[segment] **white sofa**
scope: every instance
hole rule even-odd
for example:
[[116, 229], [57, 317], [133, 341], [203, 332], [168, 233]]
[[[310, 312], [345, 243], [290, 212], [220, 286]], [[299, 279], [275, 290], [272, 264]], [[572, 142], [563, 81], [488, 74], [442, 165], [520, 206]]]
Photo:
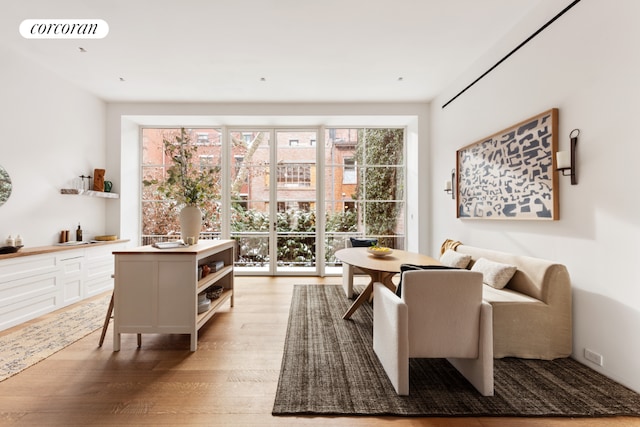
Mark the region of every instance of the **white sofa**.
[[569, 356], [572, 351], [572, 305], [570, 277], [565, 266], [551, 261], [458, 244], [454, 251], [471, 256], [471, 264], [466, 268], [471, 268], [476, 261], [481, 258], [518, 267], [516, 272], [503, 289], [497, 289], [483, 284], [483, 299], [492, 305], [493, 317], [493, 354], [495, 358], [512, 357], [549, 360]]

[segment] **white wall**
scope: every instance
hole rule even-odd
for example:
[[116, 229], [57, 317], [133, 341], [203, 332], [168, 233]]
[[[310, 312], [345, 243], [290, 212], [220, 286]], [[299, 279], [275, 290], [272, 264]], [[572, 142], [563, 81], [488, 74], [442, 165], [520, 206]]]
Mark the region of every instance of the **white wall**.
[[[574, 358], [640, 392], [640, 340], [637, 335], [640, 328], [640, 214], [639, 168], [635, 163], [640, 156], [639, 136], [635, 126], [640, 116], [640, 28], [637, 24], [640, 8], [638, 0], [582, 1], [445, 109], [441, 106], [568, 4], [568, 0], [556, 5], [542, 5], [441, 95], [432, 105], [432, 201], [433, 237], [430, 247], [434, 253], [445, 238], [455, 238], [467, 244], [555, 260], [566, 265], [572, 277], [574, 321]], [[568, 177], [560, 177], [560, 221], [519, 221], [458, 220], [455, 216], [455, 202], [443, 194], [442, 187], [455, 163], [455, 150], [553, 107], [559, 107], [559, 150], [568, 150], [570, 130], [579, 127], [578, 158], [578, 186], [571, 186]], [[604, 367], [598, 367], [583, 358], [585, 347], [604, 355]]]
[[10, 50], [0, 46], [0, 57], [2, 61], [0, 72], [0, 120], [2, 132], [0, 140], [0, 164], [9, 172], [13, 185], [13, 191], [7, 202], [0, 207], [0, 247], [9, 234], [21, 234], [26, 246], [40, 246], [53, 244], [58, 241], [59, 231], [63, 229], [75, 230], [79, 221], [83, 227], [85, 240], [105, 232], [105, 200], [87, 197], [60, 195], [60, 189], [71, 185], [73, 178], [82, 175], [93, 175], [94, 168], [104, 168], [106, 155], [105, 142], [105, 106], [103, 102]]

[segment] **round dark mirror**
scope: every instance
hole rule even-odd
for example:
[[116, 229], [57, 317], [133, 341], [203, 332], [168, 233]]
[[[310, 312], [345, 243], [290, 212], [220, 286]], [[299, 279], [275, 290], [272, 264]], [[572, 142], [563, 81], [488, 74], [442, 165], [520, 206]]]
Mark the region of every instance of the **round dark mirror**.
[[0, 165], [0, 206], [6, 202], [10, 196], [12, 191], [12, 185], [10, 177], [7, 171]]

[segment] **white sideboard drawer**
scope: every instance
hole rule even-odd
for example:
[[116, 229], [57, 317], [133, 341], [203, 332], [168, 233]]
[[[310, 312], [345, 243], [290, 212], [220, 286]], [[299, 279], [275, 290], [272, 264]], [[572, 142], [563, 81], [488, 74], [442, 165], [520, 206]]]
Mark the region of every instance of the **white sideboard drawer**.
[[[114, 257], [112, 251], [127, 247], [125, 240], [108, 244], [88, 245], [61, 250], [53, 247], [51, 251], [42, 252], [0, 259], [0, 331], [92, 296], [111, 290], [113, 286]], [[42, 248], [33, 248], [30, 250], [39, 250]]]
[[0, 291], [0, 330], [2, 330], [47, 313], [58, 308], [60, 303], [60, 294], [58, 284], [58, 278], [56, 272], [53, 272], [36, 276], [23, 278], [18, 280], [1, 284]]
[[57, 276], [59, 269], [56, 256], [52, 254], [6, 260], [0, 264], [0, 309], [17, 301], [27, 300], [35, 296], [57, 291]]
[[0, 262], [0, 288], [5, 283], [28, 277], [36, 276], [49, 273], [55, 273], [58, 268], [56, 257], [53, 253], [26, 257], [14, 258]]

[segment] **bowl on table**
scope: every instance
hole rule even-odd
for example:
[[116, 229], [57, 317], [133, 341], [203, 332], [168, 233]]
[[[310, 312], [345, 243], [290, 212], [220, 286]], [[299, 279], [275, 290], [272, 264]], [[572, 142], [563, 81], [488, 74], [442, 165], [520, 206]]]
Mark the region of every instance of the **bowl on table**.
[[391, 248], [379, 246], [373, 246], [368, 248], [367, 247], [367, 252], [372, 255], [376, 257], [384, 257], [389, 255], [393, 253], [393, 251]]

